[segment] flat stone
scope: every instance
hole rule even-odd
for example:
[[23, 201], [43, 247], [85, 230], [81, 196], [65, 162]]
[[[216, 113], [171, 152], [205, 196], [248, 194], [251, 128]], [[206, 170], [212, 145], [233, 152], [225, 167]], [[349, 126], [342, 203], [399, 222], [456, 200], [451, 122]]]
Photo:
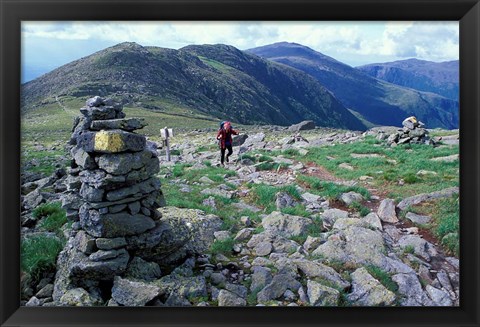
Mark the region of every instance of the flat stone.
[[459, 159], [459, 154], [453, 154], [453, 155], [441, 157], [438, 157], [430, 159], [431, 161], [442, 162], [451, 162], [458, 161]]
[[364, 199], [362, 195], [358, 193], [354, 192], [348, 192], [346, 193], [341, 194], [340, 199], [343, 202], [347, 205], [349, 205], [355, 202], [361, 203]]
[[108, 173], [114, 175], [123, 175], [127, 174], [133, 170], [137, 170], [143, 167], [149, 163], [151, 159], [158, 164], [158, 160], [152, 159], [152, 153], [147, 150], [134, 153], [104, 154], [97, 156], [95, 160], [99, 167]]
[[310, 193], [306, 192], [306, 193], [301, 194], [302, 199], [307, 202], [311, 202], [318, 203], [322, 198], [320, 196]]
[[354, 170], [354, 167], [347, 163], [342, 163], [338, 165], [338, 167], [344, 169], [352, 171]]
[[281, 213], [281, 212], [274, 211], [269, 215], [262, 219], [262, 225], [265, 229], [275, 234], [280, 235], [287, 237], [298, 236], [306, 233], [308, 229], [313, 223], [311, 219], [304, 217], [290, 215]]
[[425, 193], [406, 198], [400, 202], [397, 206], [400, 210], [404, 210], [408, 207], [424, 202], [437, 199], [443, 198], [447, 198], [459, 193], [459, 187], [450, 187], [452, 188], [442, 189], [444, 190], [429, 193]]
[[111, 250], [98, 250], [90, 255], [89, 258], [92, 261], [104, 261], [116, 258], [123, 253], [123, 251]]
[[96, 244], [97, 247], [102, 250], [108, 250], [117, 249], [123, 247], [127, 245], [126, 239], [123, 237], [119, 237], [115, 238], [98, 238], [95, 240]]
[[120, 130], [113, 130], [103, 131], [96, 132], [85, 132], [77, 137], [77, 145], [82, 148], [87, 152], [114, 153], [118, 153], [128, 151], [137, 152], [145, 149], [146, 141], [145, 136]]
[[420, 215], [410, 212], [408, 212], [405, 217], [414, 223], [422, 225], [428, 224], [431, 220], [431, 218], [430, 216]]
[[155, 298], [160, 295], [160, 287], [142, 282], [133, 281], [116, 276], [114, 282], [112, 289], [112, 299], [119, 304], [126, 306], [144, 306], [147, 302], [151, 301]]
[[148, 194], [156, 190], [160, 189], [161, 183], [159, 179], [153, 177], [145, 181], [131, 186], [118, 189], [110, 191], [106, 193], [106, 199], [109, 201], [117, 201], [131, 196], [135, 196], [137, 194], [141, 194], [143, 195]]
[[115, 129], [119, 129], [129, 131], [137, 130], [142, 128], [148, 125], [143, 118], [125, 118], [124, 119], [120, 119], [98, 120], [94, 120], [91, 122], [90, 129], [98, 131], [104, 129], [110, 130]]
[[90, 234], [96, 237], [112, 238], [140, 234], [156, 226], [154, 222], [151, 218], [141, 214], [131, 215], [125, 212], [121, 212], [116, 214], [101, 214], [96, 210], [88, 210], [83, 205], [80, 211], [80, 222], [83, 228]]
[[315, 129], [315, 125], [314, 121], [310, 120], [305, 120], [307, 121], [303, 121], [297, 124], [291, 125], [288, 129], [288, 131], [293, 132], [297, 132], [303, 130], [310, 130]]

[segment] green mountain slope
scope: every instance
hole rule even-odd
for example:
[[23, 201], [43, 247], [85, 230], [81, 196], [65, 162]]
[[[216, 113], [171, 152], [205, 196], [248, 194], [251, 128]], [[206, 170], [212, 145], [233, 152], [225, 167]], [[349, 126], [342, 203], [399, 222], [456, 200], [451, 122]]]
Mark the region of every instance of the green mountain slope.
[[366, 127], [317, 81], [305, 73], [245, 53], [231, 46], [218, 45], [192, 46], [177, 50], [154, 47], [143, 47], [135, 43], [122, 43], [61, 67], [32, 81], [22, 85], [22, 110], [32, 110], [37, 107], [50, 103], [58, 96], [85, 99], [94, 95], [112, 96], [118, 100], [148, 109], [194, 116], [227, 119], [244, 124], [262, 123], [267, 124], [289, 125], [307, 119], [313, 120], [320, 126], [324, 126], [362, 130]]
[[415, 89], [421, 91], [432, 92], [455, 100], [459, 100], [459, 61], [457, 60], [437, 63], [429, 61], [414, 59], [391, 62], [371, 64], [357, 67], [357, 69], [374, 77], [395, 84]]
[[459, 120], [458, 102], [432, 93], [421, 92], [389, 83], [372, 77], [358, 70], [302, 45], [283, 42], [247, 50], [249, 52], [276, 62], [298, 69], [311, 75], [334, 94], [345, 106], [359, 114], [365, 119], [374, 124], [399, 126], [405, 117], [414, 115], [427, 124], [428, 127], [458, 128]]

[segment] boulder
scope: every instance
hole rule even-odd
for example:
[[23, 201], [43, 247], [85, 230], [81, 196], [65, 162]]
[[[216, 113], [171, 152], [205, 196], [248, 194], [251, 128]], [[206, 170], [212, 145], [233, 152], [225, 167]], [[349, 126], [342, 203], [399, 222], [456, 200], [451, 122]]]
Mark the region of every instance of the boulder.
[[410, 212], [408, 212], [405, 217], [409, 220], [416, 224], [422, 225], [426, 225], [427, 224], [431, 221], [431, 217], [430, 216], [420, 215]]
[[304, 217], [290, 215], [275, 211], [269, 215], [262, 219], [262, 225], [265, 229], [274, 233], [278, 235], [282, 235], [286, 237], [298, 236], [306, 233], [308, 229], [313, 223], [311, 219]]
[[338, 273], [332, 268], [323, 264], [319, 262], [302, 259], [303, 260], [295, 260], [294, 262], [300, 272], [304, 275], [309, 279], [313, 279], [318, 278], [329, 282], [342, 289], [347, 289], [351, 284], [347, 281]]
[[308, 120], [307, 121], [303, 121], [297, 124], [291, 125], [288, 129], [289, 132], [297, 132], [303, 130], [310, 130], [315, 129], [315, 125], [314, 121]]
[[364, 199], [362, 195], [358, 193], [354, 192], [349, 192], [341, 194], [340, 199], [343, 202], [347, 205], [351, 205], [352, 203], [357, 202], [359, 203], [363, 201]]
[[321, 284], [314, 281], [308, 280], [307, 283], [307, 292], [310, 304], [310, 305], [315, 306], [338, 306], [338, 302], [340, 298], [340, 294], [338, 290], [332, 288]]
[[396, 300], [395, 294], [384, 287], [379, 281], [372, 277], [364, 267], [355, 270], [351, 275], [352, 281], [352, 292], [348, 296], [348, 300], [352, 302], [354, 305], [363, 306], [389, 306]]
[[143, 282], [133, 281], [116, 276], [113, 283], [112, 292], [112, 299], [117, 303], [121, 305], [128, 306], [143, 306], [157, 297], [160, 293], [160, 287], [152, 284], [148, 284]]
[[411, 274], [397, 274], [392, 277], [392, 279], [398, 286], [398, 293], [404, 296], [401, 301], [402, 306], [433, 306], [434, 302], [427, 296], [423, 290], [419, 280], [417, 276], [413, 273]]
[[66, 306], [92, 306], [95, 304], [94, 301], [90, 295], [85, 289], [81, 288], [75, 288], [70, 290], [69, 290], [64, 294], [63, 294], [59, 300], [60, 304]]
[[380, 204], [377, 213], [380, 219], [385, 222], [390, 223], [396, 223], [399, 221], [396, 214], [395, 209], [395, 205], [394, 200], [390, 199], [384, 199]]
[[273, 277], [271, 282], [260, 291], [257, 295], [257, 303], [264, 303], [269, 301], [274, 300], [280, 297], [284, 294], [287, 289], [294, 291], [298, 290], [301, 286], [300, 282], [297, 281], [292, 275], [288, 274], [278, 274]]
[[379, 217], [375, 212], [372, 212], [370, 213], [364, 217], [363, 218], [364, 221], [369, 225], [374, 228], [381, 230], [383, 230], [381, 221]]
[[252, 292], [261, 290], [262, 289], [268, 284], [272, 281], [272, 276], [271, 269], [261, 266], [254, 266], [253, 268], [252, 281], [250, 288]]
[[130, 278], [143, 280], [148, 281], [152, 281], [157, 279], [161, 277], [161, 270], [158, 264], [154, 262], [148, 262], [139, 257], [134, 257], [130, 263], [129, 263], [125, 273], [126, 276]]
[[343, 210], [337, 209], [326, 209], [321, 216], [324, 228], [329, 229], [333, 226], [336, 220], [340, 218], [348, 218], [348, 212]]
[[236, 294], [226, 290], [222, 290], [219, 292], [218, 299], [218, 305], [221, 306], [245, 306], [246, 304], [246, 300]]

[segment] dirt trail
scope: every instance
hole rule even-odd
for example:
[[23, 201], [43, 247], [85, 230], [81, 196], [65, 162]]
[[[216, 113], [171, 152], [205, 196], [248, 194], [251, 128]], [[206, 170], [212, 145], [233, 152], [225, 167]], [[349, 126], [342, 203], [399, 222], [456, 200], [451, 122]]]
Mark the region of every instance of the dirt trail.
[[72, 116], [76, 116], [77, 115], [77, 111], [70, 109], [63, 104], [61, 102], [58, 97], [59, 96], [55, 96], [55, 99], [58, 105], [66, 112], [72, 115]]
[[[448, 257], [441, 247], [438, 239], [429, 230], [418, 228], [418, 235], [420, 236], [428, 242], [434, 245], [439, 255], [432, 257], [431, 265], [433, 270], [439, 270], [444, 269], [450, 265], [446, 263], [445, 257]], [[312, 162], [310, 162], [305, 165], [306, 169], [306, 175], [316, 177], [322, 180], [337, 183], [345, 184], [349, 182], [334, 175], [324, 167]], [[361, 204], [367, 207], [373, 212], [376, 212], [382, 200], [386, 199], [386, 193], [373, 187], [366, 182], [358, 181], [358, 185], [366, 188], [374, 198]], [[404, 232], [408, 229], [416, 226], [411, 222], [406, 219], [404, 219], [393, 225], [400, 231]], [[339, 201], [335, 201], [331, 206], [338, 209], [349, 211], [352, 210]]]

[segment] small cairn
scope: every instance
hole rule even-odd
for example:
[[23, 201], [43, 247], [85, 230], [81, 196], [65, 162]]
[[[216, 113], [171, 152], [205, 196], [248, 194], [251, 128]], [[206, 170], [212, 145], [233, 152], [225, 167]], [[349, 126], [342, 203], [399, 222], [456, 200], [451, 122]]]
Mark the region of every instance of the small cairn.
[[416, 117], [412, 116], [407, 118], [402, 122], [403, 128], [392, 134], [387, 137], [383, 132], [379, 134], [378, 138], [382, 140], [386, 138], [387, 144], [392, 147], [396, 146], [400, 144], [421, 144], [434, 145], [433, 140], [428, 136], [428, 131], [424, 128], [425, 124], [420, 121], [418, 121]]
[[86, 101], [86, 106], [80, 109], [82, 116], [75, 119], [72, 137], [69, 143], [71, 148], [70, 152], [73, 158], [67, 184], [68, 193], [64, 198], [62, 204], [67, 211], [67, 217], [74, 221], [72, 235], [58, 259], [56, 282], [53, 296], [55, 301], [68, 306], [70, 296], [78, 299], [83, 294], [90, 299], [83, 305], [94, 304], [100, 282], [111, 281], [125, 271], [130, 260], [127, 237], [139, 238], [141, 234], [154, 228], [161, 215], [156, 209], [165, 205], [159, 179], [155, 176], [159, 171], [159, 161], [154, 143], [148, 142], [144, 136], [133, 132], [147, 125], [143, 120], [135, 118], [125, 118], [121, 105], [97, 96]]

